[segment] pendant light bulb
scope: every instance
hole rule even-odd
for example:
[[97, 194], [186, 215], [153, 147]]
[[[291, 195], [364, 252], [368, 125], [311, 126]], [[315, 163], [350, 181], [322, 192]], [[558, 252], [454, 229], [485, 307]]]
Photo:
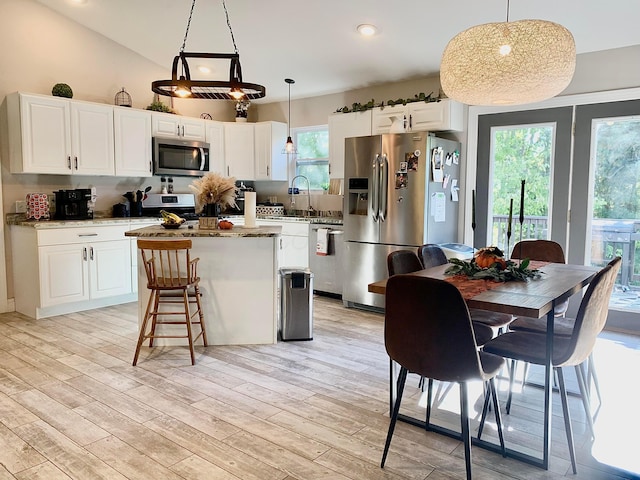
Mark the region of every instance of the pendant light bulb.
[[229, 93], [230, 97], [231, 95], [235, 100], [239, 100], [242, 99], [245, 95], [241, 88], [236, 87], [232, 87]]
[[295, 80], [286, 77], [285, 82], [289, 85], [288, 100], [288, 118], [287, 123], [288, 135], [287, 140], [283, 149], [282, 152], [291, 155], [297, 155], [297, 150], [293, 142], [292, 137], [290, 131], [291, 107], [291, 84], [295, 83]]
[[186, 83], [186, 80], [184, 76], [181, 76], [179, 82], [178, 80], [177, 85], [174, 93], [178, 96], [182, 98], [184, 98], [188, 97], [192, 95], [191, 89], [189, 87]]

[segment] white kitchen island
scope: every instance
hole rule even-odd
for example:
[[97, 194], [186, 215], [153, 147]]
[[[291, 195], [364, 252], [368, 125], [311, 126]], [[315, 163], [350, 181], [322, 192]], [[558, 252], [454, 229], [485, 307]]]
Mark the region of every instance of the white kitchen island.
[[[236, 226], [231, 230], [200, 230], [196, 224], [192, 229], [185, 225], [177, 229], [165, 229], [160, 226], [152, 226], [126, 232], [127, 236], [166, 240], [172, 238], [190, 238], [193, 243], [191, 258], [200, 257], [198, 268], [208, 343], [212, 345], [272, 344], [277, 342], [278, 247], [281, 227], [275, 226], [250, 228]], [[146, 275], [140, 257], [138, 263], [138, 316], [140, 325], [149, 297], [149, 291], [146, 287]], [[157, 344], [179, 344], [179, 339], [158, 339]], [[164, 325], [166, 329], [183, 327]]]

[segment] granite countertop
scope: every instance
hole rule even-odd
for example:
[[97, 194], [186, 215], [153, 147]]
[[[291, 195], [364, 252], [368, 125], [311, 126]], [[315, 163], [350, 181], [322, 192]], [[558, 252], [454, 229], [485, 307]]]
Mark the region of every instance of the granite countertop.
[[[27, 220], [25, 213], [10, 213], [6, 215], [6, 225], [26, 226], [39, 229], [90, 226], [93, 225], [109, 225], [145, 223], [160, 221], [159, 217], [129, 217], [113, 218], [115, 217], [96, 215], [93, 219], [83, 220]], [[315, 224], [321, 224], [342, 225], [343, 221], [342, 217], [320, 217], [273, 215], [260, 215], [256, 218], [267, 220], [276, 220], [292, 222], [303, 222]], [[240, 219], [244, 219], [244, 215], [222, 215], [221, 218], [226, 218], [233, 222], [235, 218]]]
[[109, 217], [103, 217], [97, 216], [92, 219], [82, 220], [27, 220], [24, 213], [16, 214], [6, 214], [6, 225], [26, 226], [38, 229], [45, 229], [71, 227], [77, 227], [97, 225], [103, 226], [106, 225], [114, 225], [142, 223], [158, 222], [161, 220], [156, 217], [123, 217], [119, 218]]
[[125, 236], [146, 237], [164, 237], [168, 238], [183, 237], [224, 237], [228, 238], [253, 237], [274, 237], [280, 235], [282, 227], [278, 226], [260, 226], [252, 228], [241, 226], [234, 226], [231, 230], [214, 229], [216, 230], [200, 229], [198, 225], [188, 225], [183, 225], [177, 229], [168, 229], [161, 226], [149, 226], [125, 232]]
[[[343, 225], [343, 217], [318, 217], [300, 216], [278, 215], [257, 215], [257, 220], [275, 220], [297, 222], [303, 222], [315, 224], [324, 224]], [[232, 222], [236, 219], [244, 219], [244, 215], [222, 215], [221, 217], [227, 218]]]

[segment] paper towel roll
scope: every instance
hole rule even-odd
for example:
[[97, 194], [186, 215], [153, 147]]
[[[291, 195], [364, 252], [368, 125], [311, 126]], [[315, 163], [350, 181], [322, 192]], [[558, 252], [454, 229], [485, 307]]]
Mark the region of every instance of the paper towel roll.
[[244, 213], [245, 227], [252, 228], [256, 226], [256, 192], [245, 192], [245, 202]]

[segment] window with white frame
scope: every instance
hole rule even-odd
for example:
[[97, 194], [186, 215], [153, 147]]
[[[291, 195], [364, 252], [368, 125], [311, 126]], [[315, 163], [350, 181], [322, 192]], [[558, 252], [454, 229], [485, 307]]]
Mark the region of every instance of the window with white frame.
[[309, 181], [309, 186], [310, 190], [328, 190], [329, 184], [329, 157], [328, 126], [325, 125], [310, 127], [303, 127], [292, 129], [292, 136], [299, 155], [295, 156], [295, 175], [304, 175]]

